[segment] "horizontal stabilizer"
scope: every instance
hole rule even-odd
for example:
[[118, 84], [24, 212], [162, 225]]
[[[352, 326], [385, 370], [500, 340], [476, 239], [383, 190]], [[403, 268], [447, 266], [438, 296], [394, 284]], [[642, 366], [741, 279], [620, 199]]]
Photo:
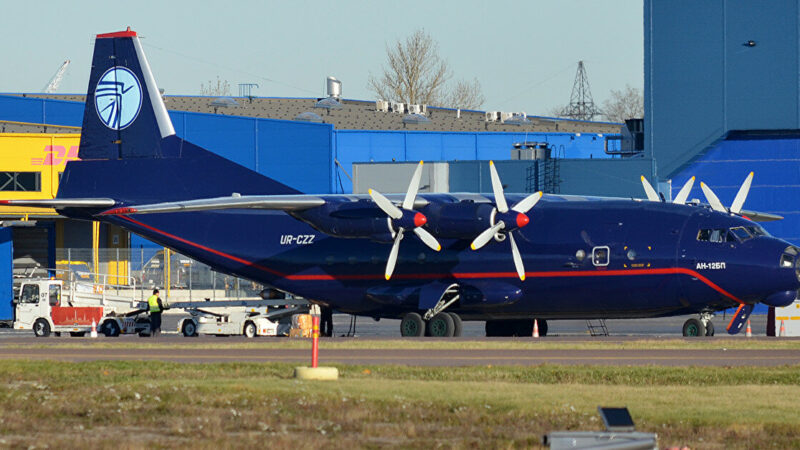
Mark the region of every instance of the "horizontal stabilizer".
[[65, 208], [108, 208], [112, 207], [116, 204], [115, 200], [108, 198], [67, 198], [61, 199], [57, 198], [55, 199], [7, 200], [0, 200], [0, 206], [12, 206], [35, 207], [60, 209]]
[[235, 196], [151, 204], [131, 206], [111, 209], [102, 213], [102, 215], [118, 215], [199, 211], [230, 209], [242, 209], [246, 208], [257, 209], [292, 211], [302, 210], [324, 205], [326, 201], [319, 196], [301, 195], [271, 195]]
[[781, 220], [785, 217], [782, 216], [768, 213], [752, 211], [744, 210], [740, 210], [739, 214], [753, 221], [758, 222], [767, 222]]

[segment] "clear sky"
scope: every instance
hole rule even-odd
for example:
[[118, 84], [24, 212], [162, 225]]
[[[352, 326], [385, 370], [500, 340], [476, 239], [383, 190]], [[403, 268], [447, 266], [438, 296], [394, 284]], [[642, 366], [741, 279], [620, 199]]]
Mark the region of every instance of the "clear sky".
[[94, 35], [131, 28], [139, 33], [158, 84], [170, 95], [199, 95], [201, 85], [219, 77], [230, 82], [232, 94], [238, 94], [238, 83], [257, 83], [260, 87], [253, 92], [260, 96], [297, 97], [323, 97], [326, 76], [333, 75], [342, 81], [344, 98], [372, 100], [376, 97], [366, 88], [370, 74], [378, 75], [385, 62], [386, 47], [422, 27], [438, 42], [441, 56], [447, 59], [457, 78], [479, 79], [486, 99], [482, 109], [543, 114], [568, 102], [578, 61], [584, 59], [595, 102], [602, 104], [611, 90], [627, 85], [643, 88], [643, 23], [642, 0], [595, 0], [394, 1], [362, 0], [320, 1], [169, 1], [4, 1], [0, 13], [0, 92], [41, 92], [64, 59], [72, 60], [58, 93], [86, 93]]

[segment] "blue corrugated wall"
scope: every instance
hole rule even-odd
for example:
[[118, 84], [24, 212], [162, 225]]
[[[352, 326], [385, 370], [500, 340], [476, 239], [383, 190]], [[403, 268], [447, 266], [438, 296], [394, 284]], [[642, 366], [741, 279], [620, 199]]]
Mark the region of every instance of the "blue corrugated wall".
[[[720, 141], [675, 177], [672, 186], [674, 196], [686, 181], [693, 175], [698, 177], [689, 198], [694, 198], [706, 201], [698, 183], [702, 181], [709, 185], [725, 206], [730, 206], [742, 183], [750, 171], [754, 171], [754, 179], [743, 209], [779, 214], [785, 218], [780, 221], [760, 223], [770, 234], [788, 241], [795, 245], [800, 245], [800, 134], [793, 137], [762, 137], [758, 139], [730, 139]], [[763, 305], [758, 305], [755, 312], [764, 313], [767, 308]]]

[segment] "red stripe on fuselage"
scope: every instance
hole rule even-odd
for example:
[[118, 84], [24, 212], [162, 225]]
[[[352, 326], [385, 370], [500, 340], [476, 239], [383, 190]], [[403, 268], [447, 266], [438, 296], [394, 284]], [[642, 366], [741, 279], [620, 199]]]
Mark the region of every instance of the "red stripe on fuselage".
[[[680, 267], [666, 268], [611, 270], [559, 271], [526, 272], [526, 278], [588, 277], [660, 275], [683, 274], [694, 277], [723, 295], [743, 305], [744, 302], [722, 288], [694, 270]], [[126, 216], [118, 216], [121, 218], [162, 235], [197, 248], [214, 254], [292, 281], [322, 281], [345, 280], [384, 280], [384, 274], [333, 275], [325, 274], [290, 275], [208, 247], [179, 237], [150, 226]], [[458, 273], [438, 274], [434, 273], [402, 274], [393, 275], [392, 279], [435, 279], [446, 278], [467, 279], [490, 278], [518, 278], [518, 274], [514, 272], [468, 272]]]

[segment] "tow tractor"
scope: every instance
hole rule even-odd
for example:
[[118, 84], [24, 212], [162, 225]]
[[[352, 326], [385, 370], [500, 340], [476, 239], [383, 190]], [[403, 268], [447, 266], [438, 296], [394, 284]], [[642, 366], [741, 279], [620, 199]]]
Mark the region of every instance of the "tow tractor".
[[295, 314], [303, 314], [309, 312], [309, 302], [303, 299], [289, 298], [285, 299], [274, 299], [223, 301], [187, 302], [178, 302], [171, 304], [169, 308], [177, 308], [186, 310], [191, 316], [179, 320], [177, 331], [187, 337], [194, 337], [202, 334], [219, 336], [242, 335], [251, 338], [258, 336], [275, 336], [286, 335], [291, 325], [284, 320]]
[[146, 304], [136, 298], [135, 280], [131, 277], [126, 286], [113, 286], [106, 283], [106, 275], [93, 275], [99, 282], [68, 282], [66, 289], [63, 280], [56, 279], [36, 278], [22, 280], [14, 300], [15, 308], [14, 329], [32, 329], [37, 337], [46, 337], [53, 333], [58, 337], [63, 332], [68, 332], [73, 336], [82, 336], [91, 331], [93, 322], [98, 330], [107, 336], [117, 336], [122, 333], [149, 333], [149, 319], [140, 316], [146, 309]]

